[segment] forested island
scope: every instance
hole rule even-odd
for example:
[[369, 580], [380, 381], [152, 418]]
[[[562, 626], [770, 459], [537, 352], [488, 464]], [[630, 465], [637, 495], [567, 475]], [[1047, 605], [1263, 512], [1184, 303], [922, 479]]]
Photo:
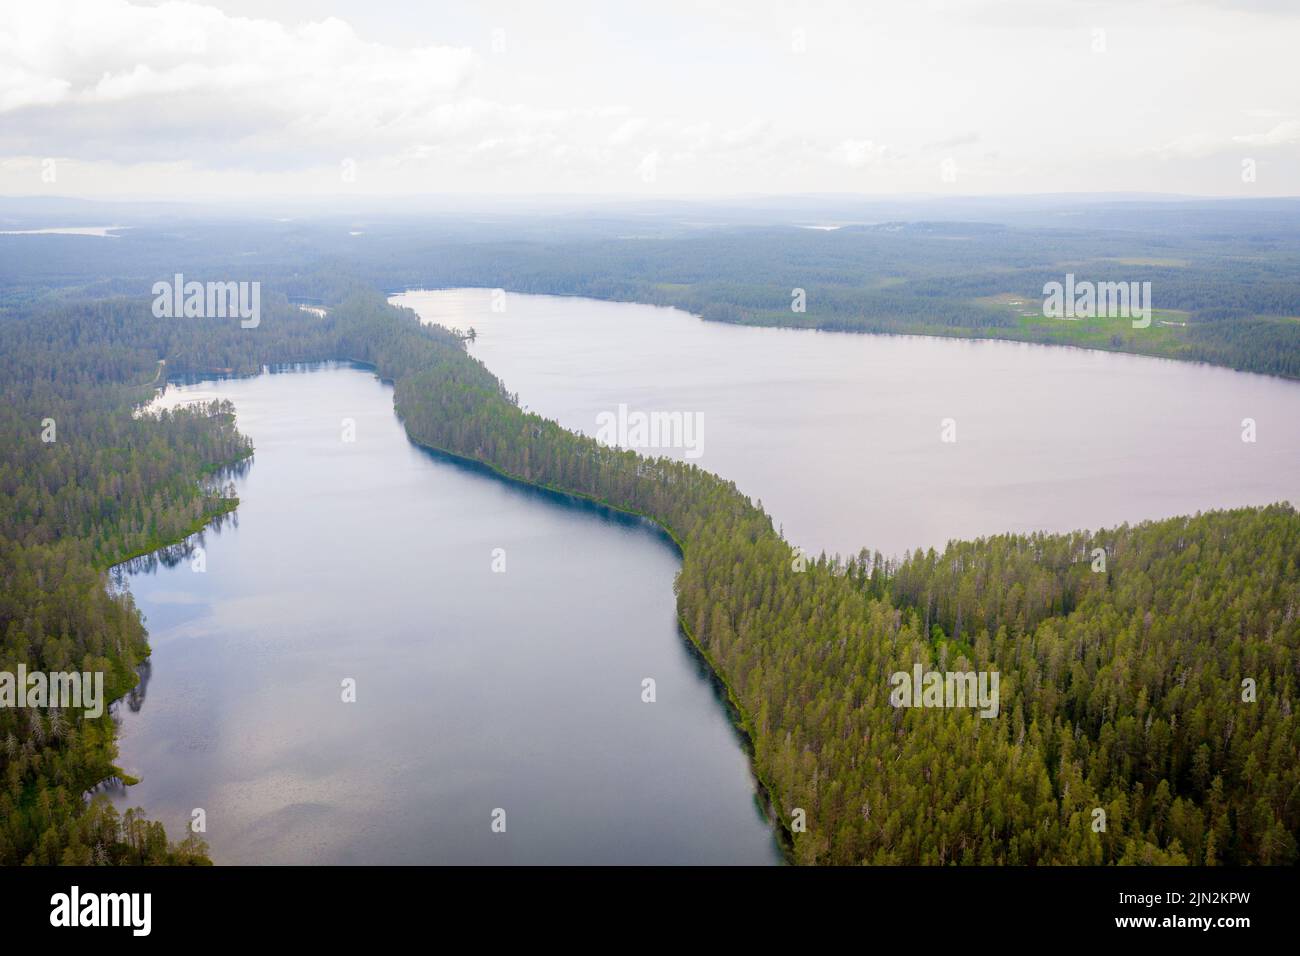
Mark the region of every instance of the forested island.
[[[106, 588], [109, 565], [185, 536], [235, 504], [220, 490], [220, 470], [251, 453], [228, 408], [218, 405], [143, 417], [131, 415], [164, 360], [168, 374], [257, 373], [266, 365], [343, 359], [366, 363], [395, 385], [395, 407], [413, 442], [483, 463], [509, 477], [647, 516], [671, 533], [683, 553], [676, 589], [682, 627], [726, 684], [753, 747], [754, 766], [791, 838], [795, 862], [811, 864], [1296, 863], [1300, 813], [1294, 661], [1300, 644], [1300, 516], [1287, 504], [1206, 514], [1084, 534], [996, 537], [893, 558], [868, 553], [803, 562], [758, 505], [729, 483], [693, 465], [609, 448], [524, 410], [454, 334], [387, 304], [372, 283], [333, 275], [325, 316], [305, 314], [279, 293], [267, 295], [256, 335], [227, 322], [153, 318], [147, 299], [134, 295], [40, 295], [0, 319], [3, 459], [0, 463], [0, 627], [5, 640], [0, 667], [104, 669], [116, 698], [129, 691], [148, 644], [131, 598]], [[3, 711], [0, 720], [5, 788], [0, 798], [0, 863], [203, 863], [206, 849], [194, 838], [170, 844], [159, 825], [81, 795], [117, 772], [111, 720]], [[997, 670], [1001, 675], [1001, 716], [990, 721], [971, 711], [894, 708], [889, 702], [889, 676], [919, 662], [927, 668]], [[56, 422], [57, 442], [41, 440], [46, 419]], [[1094, 570], [1097, 548], [1106, 555], [1104, 572]], [[799, 809], [807, 827], [788, 826]]]

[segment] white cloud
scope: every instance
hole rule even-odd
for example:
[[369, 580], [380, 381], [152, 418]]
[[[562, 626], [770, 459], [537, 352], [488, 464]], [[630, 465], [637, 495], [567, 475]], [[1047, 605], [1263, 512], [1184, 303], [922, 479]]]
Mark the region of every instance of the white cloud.
[[[993, 191], [1156, 190], [1219, 193], [1241, 186], [1231, 156], [1273, 149], [1273, 192], [1300, 192], [1300, 165], [1287, 162], [1299, 141], [1300, 92], [1291, 63], [1300, 38], [1300, 19], [1244, 12], [1252, 3], [1163, 0], [880, 0], [833, 0], [797, 9], [713, 0], [673, 0], [593, 8], [568, 0], [549, 5], [330, 0], [338, 16], [311, 22], [311, 0], [215, 0], [146, 6], [126, 0], [0, 0], [0, 193], [53, 193], [40, 175], [42, 157], [60, 157], [57, 190], [88, 195], [234, 195], [308, 192], [758, 192], [951, 190], [935, 169], [950, 152], [963, 162], [958, 188]], [[1092, 53], [1091, 28], [1101, 23], [1107, 31], [1108, 53]], [[809, 52], [791, 55], [791, 30], [804, 30]], [[354, 159], [358, 176], [340, 183], [339, 163]], [[504, 52], [491, 52], [496, 28], [510, 36]]]
[[1257, 134], [1237, 136], [1233, 137], [1234, 142], [1250, 145], [1267, 146], [1283, 145], [1300, 142], [1300, 121], [1289, 120], [1278, 124], [1266, 132]]
[[1139, 155], [1154, 155], [1164, 159], [1183, 157], [1200, 157], [1207, 156], [1224, 148], [1228, 141], [1223, 137], [1202, 131], [1184, 135], [1156, 146], [1141, 148]]
[[1224, 136], [1205, 131], [1190, 133], [1158, 146], [1143, 149], [1140, 153], [1158, 156], [1163, 159], [1192, 158], [1203, 158], [1235, 151], [1238, 145], [1247, 145], [1261, 147], [1284, 146], [1300, 142], [1300, 121], [1286, 120], [1261, 133]]
[[612, 132], [608, 139], [609, 144], [613, 146], [625, 145], [633, 141], [644, 132], [649, 125], [649, 121], [642, 117], [628, 119]]
[[860, 140], [850, 139], [842, 142], [828, 153], [830, 159], [835, 162], [851, 168], [860, 168], [874, 164], [885, 157], [888, 152], [888, 147], [876, 144], [870, 140]]
[[401, 50], [363, 41], [347, 23], [334, 19], [288, 27], [272, 21], [229, 17], [215, 8], [184, 2], [144, 8], [119, 0], [44, 0], [27, 8], [8, 2], [0, 13], [0, 61], [9, 64], [2, 76], [0, 148], [23, 139], [60, 140], [70, 147], [89, 138], [93, 146], [109, 125], [116, 156], [149, 160], [203, 157], [203, 146], [226, 145], [214, 158], [229, 154], [231, 146], [290, 131], [293, 135], [357, 141], [384, 134], [392, 125], [439, 121], [438, 110], [471, 79], [477, 60], [470, 49], [438, 45]]

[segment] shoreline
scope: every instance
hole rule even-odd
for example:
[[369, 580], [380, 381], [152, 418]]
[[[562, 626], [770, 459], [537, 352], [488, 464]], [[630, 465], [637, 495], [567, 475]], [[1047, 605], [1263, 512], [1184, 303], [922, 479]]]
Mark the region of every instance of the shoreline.
[[[565, 299], [583, 299], [599, 302], [678, 311], [699, 321], [722, 326], [815, 333], [966, 341], [971, 342], [991, 342], [1079, 350], [1084, 352], [1131, 356], [1136, 358], [1169, 361], [1285, 381], [1300, 383], [1300, 377], [1256, 370], [1200, 358], [1186, 357], [1155, 351], [1145, 351], [1073, 342], [1059, 342], [1024, 336], [989, 334], [984, 330], [960, 326], [958, 331], [946, 331], [942, 328], [907, 330], [877, 330], [865, 328], [840, 328], [821, 325], [733, 321], [709, 318], [684, 306], [602, 296], [594, 293], [553, 293], [504, 288], [508, 294], [535, 296]], [[379, 291], [392, 306], [408, 309], [412, 307], [392, 301], [397, 297], [418, 292], [492, 291], [491, 287], [467, 286], [423, 286], [394, 291], [385, 288]], [[1262, 320], [1287, 321], [1285, 316], [1257, 316]]]
[[[732, 685], [686, 623], [678, 606], [676, 612], [679, 630], [687, 639], [689, 649], [706, 664], [714, 687], [725, 692], [720, 696], [732, 728], [740, 739], [755, 786], [755, 792], [773, 832], [774, 841], [785, 865], [794, 865], [792, 833], [776, 807], [776, 790], [760, 771], [754, 758], [755, 750], [752, 719], [743, 706]], [[613, 513], [638, 519], [673, 546], [681, 562], [685, 560], [686, 548], [676, 532], [652, 515], [621, 507], [603, 499], [515, 475], [483, 459], [453, 451], [421, 440], [412, 435], [404, 419], [397, 415], [407, 440], [421, 450], [471, 466], [497, 480], [538, 490], [565, 501], [567, 507], [579, 504], [598, 507]], [[216, 521], [237, 509], [240, 498], [227, 500], [228, 505], [200, 520], [179, 538], [134, 552], [104, 569], [106, 573], [138, 559], [176, 545], [205, 530]], [[309, 371], [336, 363], [372, 373], [383, 385], [394, 386], [394, 382], [383, 377], [373, 363], [349, 358], [336, 358], [314, 363], [301, 363], [287, 370]], [[104, 778], [85, 792], [87, 796], [108, 780], [120, 779], [125, 790], [136, 781], [114, 766], [118, 773]], [[232, 461], [213, 466], [211, 471], [253, 458], [251, 452]], [[249, 375], [223, 376], [249, 379], [279, 370], [265, 368]], [[109, 706], [124, 698], [132, 688], [128, 688], [122, 694], [110, 701]], [[201, 377], [186, 384], [197, 384], [214, 379]], [[394, 392], [393, 411], [397, 414]]]

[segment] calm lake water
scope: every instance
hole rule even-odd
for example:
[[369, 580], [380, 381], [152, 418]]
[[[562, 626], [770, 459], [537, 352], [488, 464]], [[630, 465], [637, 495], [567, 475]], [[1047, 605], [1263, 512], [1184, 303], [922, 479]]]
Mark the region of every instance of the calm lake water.
[[[864, 546], [890, 554], [988, 534], [1102, 527], [1217, 508], [1300, 500], [1300, 383], [1201, 365], [1094, 351], [1014, 343], [757, 328], [706, 322], [678, 310], [576, 298], [506, 294], [504, 311], [494, 311], [490, 290], [413, 291], [393, 298], [430, 321], [479, 333], [470, 348], [530, 409], [595, 437], [602, 412], [677, 411], [702, 416], [704, 453], [694, 462], [732, 480], [767, 508], [792, 542], [812, 551], [855, 553]], [[943, 420], [953, 419], [956, 442], [941, 441]], [[1256, 442], [1242, 441], [1245, 418], [1255, 421]], [[652, 453], [685, 457], [685, 449], [663, 448]]]
[[[776, 863], [781, 855], [756, 796], [749, 765], [722, 698], [677, 626], [672, 580], [680, 562], [671, 544], [647, 523], [510, 483], [410, 445], [392, 409], [392, 391], [364, 369], [335, 366], [169, 389], [168, 400], [222, 397], [235, 402], [240, 428], [256, 442], [256, 458], [235, 482], [241, 503], [232, 520], [202, 535], [206, 571], [193, 571], [193, 561], [136, 562], [120, 571], [147, 619], [153, 652], [145, 685], [116, 708], [121, 723], [120, 766], [143, 781], [115, 798], [119, 806], [142, 806], [179, 839], [197, 807], [206, 810], [207, 838], [217, 863]], [[657, 702], [642, 702], [642, 679], [656, 680]], [[342, 702], [342, 681], [355, 679], [356, 703]], [[342, 419], [355, 420], [355, 442], [342, 441]], [[491, 832], [497, 808], [505, 810], [506, 833]], [[505, 573], [492, 570], [497, 548], [504, 549]]]

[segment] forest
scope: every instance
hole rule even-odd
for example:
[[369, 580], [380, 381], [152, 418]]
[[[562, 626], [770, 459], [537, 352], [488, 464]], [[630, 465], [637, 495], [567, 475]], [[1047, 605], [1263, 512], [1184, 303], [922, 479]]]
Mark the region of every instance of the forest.
[[[130, 596], [111, 588], [106, 570], [120, 560], [182, 538], [237, 504], [221, 486], [222, 470], [252, 453], [226, 406], [134, 417], [164, 362], [167, 375], [250, 374], [272, 364], [345, 359], [369, 364], [395, 387], [394, 404], [412, 441], [489, 465], [504, 475], [650, 517], [673, 535], [683, 555], [675, 587], [681, 625], [726, 685], [753, 746], [754, 765], [793, 844], [794, 861], [807, 864], [1295, 864], [1300, 826], [1296, 664], [1300, 640], [1300, 517], [1289, 504], [1205, 514], [1073, 535], [1002, 536], [894, 557], [865, 553], [803, 562], [760, 507], [728, 482], [690, 464], [609, 448], [523, 409], [456, 336], [389, 305], [367, 280], [334, 274], [325, 318], [295, 310], [281, 292], [263, 296], [265, 314], [255, 335], [228, 321], [155, 319], [143, 296], [43, 295], [0, 319], [0, 436], [1, 667], [105, 669], [113, 697], [128, 693], [147, 638]], [[81, 795], [116, 775], [111, 722], [68, 714], [0, 712], [0, 863], [203, 863], [207, 850], [193, 837], [172, 844], [157, 823]], [[938, 669], [995, 670], [1001, 675], [1001, 713], [991, 721], [970, 711], [893, 708], [888, 676], [916, 662]], [[57, 423], [56, 441], [41, 440], [47, 418]], [[797, 809], [807, 829], [789, 827]]]
[[[200, 218], [193, 211], [82, 204], [78, 215], [134, 224], [111, 241], [66, 236], [0, 237], [0, 299], [9, 309], [63, 297], [90, 298], [146, 294], [153, 281], [178, 271], [201, 277], [259, 280], [293, 298], [339, 302], [358, 281], [378, 291], [471, 286], [676, 306], [712, 321], [875, 333], [995, 338], [1138, 353], [1300, 378], [1300, 204], [1296, 200], [1108, 202], [1047, 197], [1034, 201], [875, 201], [810, 197], [743, 205], [659, 202], [550, 211], [544, 216], [524, 211], [460, 214], [383, 210], [266, 219]], [[1072, 321], [1042, 317], [1043, 286], [1068, 274], [1094, 282], [1150, 282], [1157, 321], [1142, 330], [1125, 321]], [[11, 216], [17, 224], [45, 224], [53, 213], [21, 206]], [[795, 289], [803, 290], [804, 312], [792, 308]]]
[[[220, 481], [221, 467], [248, 458], [251, 444], [235, 430], [233, 409], [228, 404], [136, 417], [132, 409], [152, 394], [163, 354], [175, 368], [207, 371], [234, 358], [208, 349], [208, 331], [197, 325], [137, 324], [140, 303], [125, 300], [38, 309], [28, 317], [0, 319], [0, 449], [0, 670], [13, 672], [20, 661], [33, 671], [104, 671], [107, 697], [119, 699], [137, 683], [136, 667], [148, 656], [147, 633], [129, 594], [111, 586], [106, 573], [112, 565], [187, 537], [237, 505]], [[101, 794], [86, 802], [82, 796], [105, 782], [124, 778], [115, 765], [114, 725], [108, 713], [93, 721], [63, 710], [0, 709], [0, 864], [206, 863], [206, 847], [194, 836], [169, 844], [162, 827], [135, 810], [120, 814]], [[280, 354], [291, 354], [293, 347], [281, 341]]]
[[[943, 554], [912, 554], [897, 564], [865, 554], [848, 561], [825, 557], [801, 570], [769, 518], [733, 486], [691, 465], [605, 448], [502, 400], [502, 388], [457, 352], [413, 375], [381, 350], [368, 358], [397, 381], [397, 407], [415, 440], [481, 460], [508, 474], [651, 516], [681, 542], [684, 562], [676, 586], [683, 625], [730, 687], [753, 742], [757, 771], [786, 815], [801, 807], [810, 821], [807, 831], [792, 833], [798, 863], [940, 864], [1295, 863], [1299, 828], [1295, 662], [1300, 637], [1300, 516], [1288, 505], [1209, 514], [1073, 536], [1008, 537], [953, 545]], [[887, 698], [888, 675], [914, 663], [1000, 671], [1003, 717], [989, 722], [969, 712], [892, 709]], [[1105, 575], [1091, 571], [1095, 547], [1109, 556]], [[1242, 680], [1250, 678], [1260, 696], [1244, 701]], [[1105, 831], [1094, 830], [1096, 808], [1105, 810]]]

